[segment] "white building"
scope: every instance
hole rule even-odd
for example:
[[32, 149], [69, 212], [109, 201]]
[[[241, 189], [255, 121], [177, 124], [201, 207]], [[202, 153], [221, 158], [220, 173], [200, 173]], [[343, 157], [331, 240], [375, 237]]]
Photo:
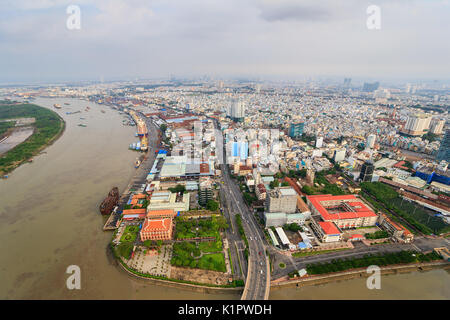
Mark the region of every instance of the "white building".
[[323, 137], [317, 137], [316, 142], [316, 148], [321, 148], [323, 144]]
[[375, 134], [371, 134], [367, 137], [366, 146], [368, 148], [373, 149], [375, 145], [376, 137], [376, 135]]

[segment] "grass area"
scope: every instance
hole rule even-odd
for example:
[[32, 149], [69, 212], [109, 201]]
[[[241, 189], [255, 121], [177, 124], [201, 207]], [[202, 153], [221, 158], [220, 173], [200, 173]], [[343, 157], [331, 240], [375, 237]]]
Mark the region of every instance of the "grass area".
[[384, 205], [388, 209], [393, 211], [424, 234], [431, 234], [433, 233], [438, 234], [450, 231], [450, 226], [445, 223], [442, 219], [433, 216], [429, 214], [421, 207], [415, 203], [404, 200], [403, 201], [397, 192], [389, 186], [380, 182], [363, 182], [361, 184], [362, 190], [370, 194], [377, 199], [380, 203], [375, 203], [373, 199], [365, 198], [378, 209], [384, 209], [380, 204]]
[[323, 254], [331, 252], [338, 252], [340, 251], [349, 250], [349, 248], [340, 248], [342, 249], [337, 249], [318, 251], [304, 251], [296, 252], [291, 255], [294, 257], [302, 257], [316, 255]]
[[131, 225], [133, 226], [128, 226], [126, 227], [124, 232], [121, 237], [120, 242], [128, 242], [133, 243], [136, 239], [138, 235], [139, 229], [139, 227], [137, 226]]
[[9, 130], [7, 129], [13, 128], [15, 125], [15, 121], [0, 121], [0, 138]]
[[229, 261], [230, 265], [230, 267], [232, 275], [234, 275], [234, 270], [232, 262], [231, 252], [229, 248], [227, 249]]
[[219, 231], [227, 228], [228, 226], [224, 217], [222, 216], [214, 216], [210, 218], [193, 219], [189, 219], [185, 217], [177, 217], [175, 221], [176, 221], [176, 226], [175, 239], [187, 239], [203, 237], [215, 237], [216, 239], [220, 239]]
[[281, 269], [285, 269], [286, 267], [287, 266], [283, 263], [280, 263], [279, 266]]
[[173, 252], [171, 262], [172, 265], [176, 266], [194, 268], [224, 272], [226, 272], [226, 268], [224, 254], [220, 253], [204, 254], [199, 258], [201, 251], [194, 242], [185, 242], [179, 242], [174, 244], [173, 248]]
[[413, 251], [400, 251], [402, 252], [380, 254], [378, 255], [366, 255], [362, 258], [338, 259], [325, 263], [308, 264], [306, 268], [309, 274], [324, 274], [334, 272], [338, 272], [358, 268], [363, 268], [372, 265], [382, 266], [398, 264], [403, 264], [421, 262], [427, 262], [435, 260], [440, 260], [442, 259], [438, 254], [434, 252], [427, 254], [418, 253]]
[[226, 268], [224, 254], [222, 253], [215, 253], [211, 254], [203, 255], [199, 260], [197, 266], [197, 268], [209, 270], [213, 270], [222, 272], [226, 272]]
[[378, 239], [387, 238], [389, 237], [389, 233], [388, 232], [383, 230], [380, 230], [373, 233], [367, 233], [364, 235], [366, 239]]
[[0, 173], [6, 173], [11, 171], [23, 162], [37, 154], [42, 149], [56, 138], [64, 129], [64, 122], [58, 114], [48, 109], [31, 104], [5, 105], [0, 104], [0, 119], [6, 119], [28, 117], [32, 117], [36, 120], [34, 124], [35, 132], [28, 139], [7, 152], [0, 158]]
[[420, 223], [425, 225], [431, 229], [436, 234], [445, 233], [450, 231], [450, 226], [444, 222], [441, 218], [429, 214], [424, 208], [419, 205], [415, 203], [404, 200], [403, 201], [399, 198], [393, 199], [393, 205], [408, 213], [413, 218]]
[[222, 251], [222, 242], [220, 239], [216, 241], [202, 242], [199, 243], [198, 247], [201, 251], [205, 253], [216, 252]]

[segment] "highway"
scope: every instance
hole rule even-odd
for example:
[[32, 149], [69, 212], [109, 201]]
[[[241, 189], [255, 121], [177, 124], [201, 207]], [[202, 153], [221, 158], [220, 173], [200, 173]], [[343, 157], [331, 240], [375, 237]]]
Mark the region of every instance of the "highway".
[[[268, 299], [270, 284], [270, 271], [264, 243], [265, 238], [263, 232], [256, 223], [253, 214], [244, 202], [242, 194], [237, 184], [231, 178], [229, 168], [224, 162], [226, 152], [222, 135], [218, 136], [217, 146], [224, 146], [223, 154], [218, 157], [221, 159], [221, 169], [223, 181], [221, 185], [221, 195], [223, 208], [230, 221], [231, 230], [227, 231], [227, 238], [230, 244], [230, 251], [233, 242], [238, 249], [237, 252], [241, 265], [245, 285], [244, 292], [242, 296], [242, 300], [261, 300]], [[249, 252], [248, 263], [246, 262], [244, 254], [245, 243], [240, 238], [235, 220], [235, 214], [240, 214], [242, 219], [242, 223], [249, 245]], [[235, 260], [232, 252], [233, 261], [233, 265], [236, 264]], [[216, 128], [219, 125], [214, 121]]]

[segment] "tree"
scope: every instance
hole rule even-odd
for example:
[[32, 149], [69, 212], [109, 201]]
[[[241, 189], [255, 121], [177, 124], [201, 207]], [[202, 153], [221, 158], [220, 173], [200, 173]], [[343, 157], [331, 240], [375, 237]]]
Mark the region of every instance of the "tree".
[[219, 206], [218, 202], [217, 202], [213, 200], [208, 200], [208, 201], [206, 205], [207, 210], [213, 211], [217, 211], [219, 207]]
[[224, 230], [228, 229], [229, 226], [228, 225], [227, 221], [224, 216], [219, 216], [218, 218], [217, 216], [216, 222], [219, 229], [220, 230]]
[[274, 181], [271, 181], [269, 185], [271, 189], [273, 189], [279, 186], [279, 184], [280, 184], [278, 179], [274, 179]]
[[169, 188], [167, 189], [173, 193], [181, 193], [179, 192], [184, 193], [186, 191], [186, 187], [183, 185], [177, 184], [176, 187], [173, 188]]
[[305, 185], [304, 187], [303, 185], [302, 191], [308, 195], [313, 195], [314, 193], [314, 189], [311, 187], [307, 185]]

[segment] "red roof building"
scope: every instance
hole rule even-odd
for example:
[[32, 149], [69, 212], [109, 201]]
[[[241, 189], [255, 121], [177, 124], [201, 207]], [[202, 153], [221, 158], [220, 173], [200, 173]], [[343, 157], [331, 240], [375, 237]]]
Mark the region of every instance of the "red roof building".
[[378, 216], [358, 198], [354, 195], [341, 195], [337, 196], [327, 195], [313, 195], [311, 196], [307, 196], [307, 203], [310, 208], [313, 215], [315, 214], [320, 215], [323, 221], [328, 222], [333, 222], [341, 229], [361, 227], [364, 226], [373, 226], [376, 224]]
[[171, 218], [164, 218], [162, 219], [146, 219], [142, 228], [140, 232], [141, 241], [150, 240], [170, 240], [172, 237], [173, 226], [173, 222]]

